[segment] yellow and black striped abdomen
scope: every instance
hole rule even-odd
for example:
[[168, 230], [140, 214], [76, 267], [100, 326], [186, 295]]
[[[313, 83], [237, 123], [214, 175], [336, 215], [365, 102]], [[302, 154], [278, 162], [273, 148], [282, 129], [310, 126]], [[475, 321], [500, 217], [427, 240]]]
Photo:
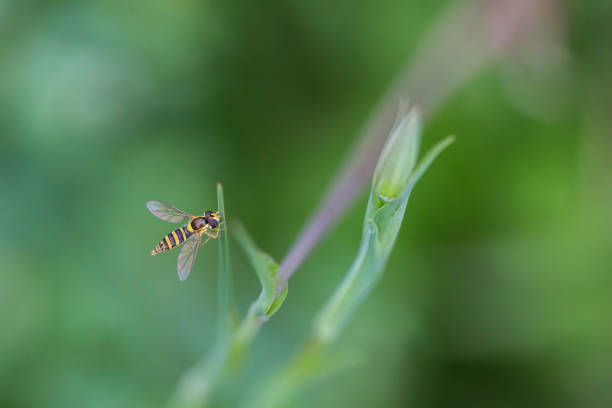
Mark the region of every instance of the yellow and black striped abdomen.
[[151, 253], [151, 255], [155, 255], [161, 252], [167, 251], [179, 245], [189, 238], [193, 234], [190, 230], [187, 226], [176, 229], [167, 235], [159, 242]]

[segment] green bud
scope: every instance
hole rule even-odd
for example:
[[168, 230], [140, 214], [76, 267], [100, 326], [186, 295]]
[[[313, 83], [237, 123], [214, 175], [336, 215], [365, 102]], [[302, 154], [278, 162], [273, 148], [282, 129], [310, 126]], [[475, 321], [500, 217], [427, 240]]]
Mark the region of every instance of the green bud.
[[417, 160], [420, 143], [421, 131], [421, 120], [419, 111], [414, 108], [408, 110], [406, 102], [401, 101], [399, 107], [398, 116], [388, 139], [384, 146], [374, 174], [375, 193], [383, 200], [388, 202], [398, 197], [408, 184]]

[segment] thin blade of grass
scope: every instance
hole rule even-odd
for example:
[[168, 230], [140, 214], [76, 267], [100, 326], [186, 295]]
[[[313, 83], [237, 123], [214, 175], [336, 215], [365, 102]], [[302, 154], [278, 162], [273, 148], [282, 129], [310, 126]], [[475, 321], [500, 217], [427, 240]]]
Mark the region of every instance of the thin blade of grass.
[[218, 209], [220, 217], [220, 228], [218, 238], [218, 275], [217, 336], [215, 345], [210, 354], [203, 358], [200, 362], [190, 369], [181, 377], [175, 393], [170, 400], [168, 406], [174, 408], [193, 408], [205, 406], [212, 389], [220, 379], [225, 368], [229, 350], [230, 340], [234, 333], [235, 314], [227, 235], [226, 216], [222, 184], [217, 183], [217, 192]]
[[229, 260], [229, 252], [227, 238], [227, 225], [224, 201], [223, 188], [221, 184], [217, 183], [218, 210], [220, 214], [220, 227], [218, 239], [218, 289], [217, 344], [227, 344], [232, 334], [234, 317], [234, 311], [232, 298], [233, 294], [232, 283]]

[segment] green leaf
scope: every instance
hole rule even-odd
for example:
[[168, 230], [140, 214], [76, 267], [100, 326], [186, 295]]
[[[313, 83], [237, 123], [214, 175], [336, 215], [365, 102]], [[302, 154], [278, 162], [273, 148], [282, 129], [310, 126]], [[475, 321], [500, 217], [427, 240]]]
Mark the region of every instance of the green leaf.
[[258, 248], [241, 223], [233, 223], [232, 229], [236, 238], [241, 245], [256, 273], [261, 285], [261, 293], [255, 304], [254, 308], [256, 313], [263, 316], [269, 316], [276, 312], [283, 302], [287, 293], [287, 285], [284, 289], [282, 294], [277, 298], [275, 294], [277, 283], [276, 275], [279, 265], [271, 256]]
[[266, 316], [271, 316], [275, 314], [283, 303], [288, 293], [288, 283], [283, 289], [279, 295], [274, 301], [266, 313]]

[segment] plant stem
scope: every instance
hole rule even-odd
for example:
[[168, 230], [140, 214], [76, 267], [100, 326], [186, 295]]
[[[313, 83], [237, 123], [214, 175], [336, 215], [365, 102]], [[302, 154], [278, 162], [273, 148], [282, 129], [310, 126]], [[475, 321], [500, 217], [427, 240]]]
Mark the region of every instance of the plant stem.
[[222, 186], [219, 182], [217, 185], [218, 209], [220, 216], [220, 222], [225, 223], [220, 226], [218, 241], [219, 264], [218, 275], [217, 338], [217, 345], [222, 345], [227, 344], [231, 336], [233, 328], [232, 297], [233, 292], [232, 287], [229, 259], [229, 255], [227, 239], [227, 223], [225, 213], [223, 190]]
[[359, 143], [342, 167], [338, 177], [334, 179], [323, 198], [294, 241], [279, 268], [276, 292], [277, 297], [301, 264], [325, 234], [337, 223], [341, 216], [351, 205], [370, 180], [383, 145], [394, 122], [398, 100], [407, 99], [419, 106], [425, 118], [432, 113], [457, 89], [513, 45], [541, 19], [547, 18], [548, 8], [554, 8], [554, 3], [546, 0], [474, 0], [476, 1], [452, 3], [436, 22], [420, 44], [414, 56], [389, 87], [362, 130]]

